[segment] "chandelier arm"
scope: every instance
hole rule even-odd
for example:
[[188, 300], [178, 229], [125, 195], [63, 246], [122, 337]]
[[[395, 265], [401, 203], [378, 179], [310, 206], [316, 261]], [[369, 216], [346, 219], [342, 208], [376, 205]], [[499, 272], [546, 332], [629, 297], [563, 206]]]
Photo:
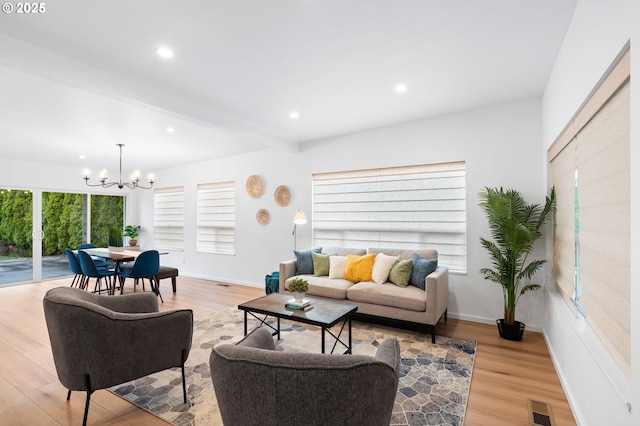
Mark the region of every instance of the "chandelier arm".
[[85, 182], [87, 186], [95, 187], [100, 186], [105, 186], [101, 183], [95, 184], [91, 184], [87, 181], [89, 181], [89, 178], [85, 177]]
[[138, 183], [135, 184], [136, 189], [137, 188], [144, 189], [152, 189], [153, 187], [153, 181], [150, 181], [150, 182], [149, 186], [144, 186]]

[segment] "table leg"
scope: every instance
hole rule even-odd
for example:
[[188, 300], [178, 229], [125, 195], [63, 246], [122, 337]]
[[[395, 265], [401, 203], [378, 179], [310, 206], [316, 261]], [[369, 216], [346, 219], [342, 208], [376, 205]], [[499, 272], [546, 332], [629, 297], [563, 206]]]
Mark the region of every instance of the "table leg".
[[349, 315], [348, 319], [349, 337], [348, 353], [351, 354], [352, 354], [352, 324], [351, 315]]
[[325, 327], [322, 327], [321, 342], [321, 353], [324, 354], [325, 352]]
[[280, 340], [280, 319], [278, 316], [277, 321], [277, 331], [276, 336], [277, 334], [277, 340]]
[[122, 283], [120, 280], [119, 272], [120, 268], [120, 263], [122, 263], [118, 260], [116, 260], [115, 263], [114, 270], [113, 283], [111, 291], [111, 295], [115, 295], [116, 285], [116, 281], [119, 285], [120, 283], [121, 295], [123, 292], [123, 288]]
[[244, 336], [248, 335], [247, 334], [247, 311], [244, 311]]

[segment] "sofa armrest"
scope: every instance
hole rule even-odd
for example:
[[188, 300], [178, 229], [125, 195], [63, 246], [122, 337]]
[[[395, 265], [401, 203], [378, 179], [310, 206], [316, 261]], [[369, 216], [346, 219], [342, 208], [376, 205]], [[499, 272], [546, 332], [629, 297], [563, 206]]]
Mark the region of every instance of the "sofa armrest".
[[435, 271], [426, 277], [426, 301], [427, 305], [426, 308], [428, 316], [428, 323], [434, 326], [448, 308], [448, 298], [449, 294], [448, 287], [448, 268], [440, 265]]
[[294, 259], [281, 262], [279, 266], [279, 292], [282, 293], [286, 292], [285, 285], [285, 281], [296, 274], [296, 260]]

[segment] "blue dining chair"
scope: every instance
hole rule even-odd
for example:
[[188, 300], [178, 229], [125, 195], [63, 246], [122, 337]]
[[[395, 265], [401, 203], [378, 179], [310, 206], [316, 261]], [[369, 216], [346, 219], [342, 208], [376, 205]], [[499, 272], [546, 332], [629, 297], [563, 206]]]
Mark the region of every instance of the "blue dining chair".
[[[108, 262], [104, 260], [94, 256], [90, 256], [93, 260], [97, 267], [108, 268], [112, 265]], [[89, 243], [83, 243], [78, 246], [78, 250], [97, 248], [97, 246], [93, 244]]]
[[143, 292], [144, 290], [144, 280], [148, 278], [151, 288], [160, 298], [163, 303], [158, 284], [155, 279], [160, 269], [159, 252], [156, 250], [149, 250], [141, 253], [136, 259], [132, 267], [130, 268], [122, 268], [119, 273], [120, 277], [120, 287], [121, 293], [122, 295], [126, 278], [134, 278], [134, 292], [139, 280], [142, 280]]
[[79, 288], [84, 289], [85, 276], [82, 271], [77, 255], [70, 249], [66, 248], [65, 250], [65, 254], [67, 258], [71, 272], [75, 274], [70, 286], [72, 287], [76, 286]]
[[83, 273], [86, 277], [85, 287], [87, 287], [90, 280], [90, 278], [96, 278], [96, 283], [94, 289], [94, 293], [99, 293], [102, 291], [101, 286], [102, 280], [105, 279], [108, 293], [112, 293], [111, 289], [115, 284], [115, 270], [111, 270], [104, 268], [98, 268], [89, 254], [79, 249], [78, 254], [78, 259]]

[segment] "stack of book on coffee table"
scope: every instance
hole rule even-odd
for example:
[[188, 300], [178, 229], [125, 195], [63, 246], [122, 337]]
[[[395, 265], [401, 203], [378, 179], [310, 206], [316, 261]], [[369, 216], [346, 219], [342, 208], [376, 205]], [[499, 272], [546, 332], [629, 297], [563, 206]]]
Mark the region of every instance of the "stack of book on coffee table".
[[285, 307], [289, 309], [298, 310], [303, 310], [305, 311], [310, 309], [313, 307], [311, 303], [308, 299], [304, 299], [301, 301], [297, 301], [293, 298], [288, 300], [285, 303]]

